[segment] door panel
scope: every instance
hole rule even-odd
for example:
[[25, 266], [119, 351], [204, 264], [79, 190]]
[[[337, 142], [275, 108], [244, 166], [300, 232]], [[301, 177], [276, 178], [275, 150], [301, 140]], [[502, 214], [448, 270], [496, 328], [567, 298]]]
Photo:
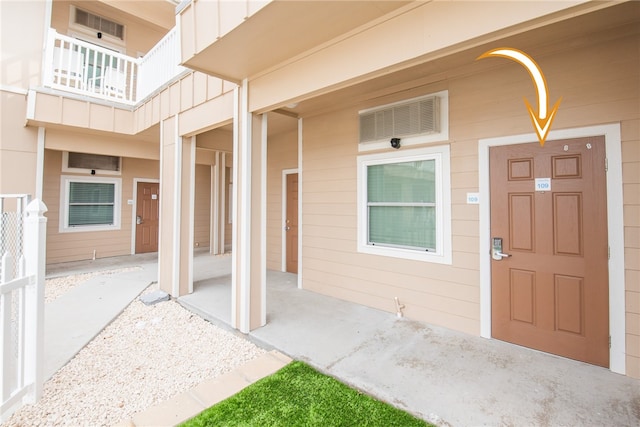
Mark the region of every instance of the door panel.
[[159, 183], [140, 182], [137, 186], [137, 205], [136, 214], [137, 218], [136, 233], [136, 253], [157, 252], [158, 248], [159, 214]]
[[543, 147], [535, 143], [490, 148], [491, 214], [491, 235], [502, 238], [502, 252], [511, 256], [491, 261], [492, 281], [492, 337], [601, 366], [609, 366], [608, 279], [608, 248], [606, 206], [605, 146], [603, 136], [559, 141], [548, 141]]
[[286, 182], [287, 202], [286, 211], [287, 215], [286, 220], [286, 271], [297, 274], [298, 270], [298, 173], [286, 175], [287, 183]]

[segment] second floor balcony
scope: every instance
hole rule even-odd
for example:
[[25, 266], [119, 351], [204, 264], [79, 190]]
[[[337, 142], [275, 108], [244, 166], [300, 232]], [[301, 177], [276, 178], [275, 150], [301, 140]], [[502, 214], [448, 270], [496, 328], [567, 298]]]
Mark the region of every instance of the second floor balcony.
[[135, 105], [186, 69], [179, 65], [180, 59], [179, 31], [174, 26], [147, 54], [140, 58], [134, 58], [106, 48], [74, 38], [59, 34], [53, 29], [49, 30], [45, 54], [44, 86], [55, 89], [129, 105]]

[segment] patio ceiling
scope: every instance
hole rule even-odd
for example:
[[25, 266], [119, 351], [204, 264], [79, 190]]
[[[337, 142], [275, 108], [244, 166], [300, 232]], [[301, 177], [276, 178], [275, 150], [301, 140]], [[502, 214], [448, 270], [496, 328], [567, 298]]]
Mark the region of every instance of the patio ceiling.
[[143, 0], [98, 0], [98, 3], [106, 5], [132, 17], [152, 24], [164, 30], [170, 30], [175, 26], [176, 20], [175, 16], [176, 5], [173, 1]]
[[284, 61], [294, 58], [331, 40], [377, 19], [412, 2], [408, 1], [272, 1], [228, 33], [199, 51], [196, 55], [186, 60], [183, 65], [231, 81], [237, 82], [269, 69]]
[[484, 42], [479, 40], [476, 46], [450, 55], [433, 59], [425, 58], [414, 65], [398, 69], [391, 69], [381, 76], [325, 94], [302, 100], [293, 108], [281, 106], [280, 110], [303, 117], [313, 116], [324, 112], [358, 104], [405, 90], [495, 68], [506, 66], [503, 61], [476, 61], [477, 57], [488, 50], [500, 46], [513, 46], [525, 51], [536, 59], [541, 60], [546, 56], [568, 51], [590, 43], [597, 33], [607, 37], [618, 37], [622, 35], [640, 34], [640, 2], [632, 1], [624, 3], [611, 3], [605, 8], [578, 16], [572, 16], [549, 25], [502, 38], [489, 34]]

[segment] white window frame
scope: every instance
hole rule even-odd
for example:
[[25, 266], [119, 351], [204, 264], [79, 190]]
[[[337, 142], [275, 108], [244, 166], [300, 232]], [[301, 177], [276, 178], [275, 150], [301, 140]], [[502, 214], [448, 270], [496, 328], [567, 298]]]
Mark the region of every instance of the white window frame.
[[[452, 264], [451, 223], [451, 192], [450, 169], [450, 148], [448, 144], [407, 150], [402, 150], [358, 156], [357, 161], [358, 167], [357, 178], [358, 222], [357, 251], [362, 253], [422, 261], [443, 264]], [[368, 218], [367, 199], [368, 195], [367, 186], [367, 167], [373, 165], [420, 161], [423, 160], [435, 160], [436, 164], [436, 250], [430, 252], [414, 249], [374, 245], [368, 244]]]
[[[121, 226], [121, 208], [122, 182], [121, 178], [99, 177], [90, 177], [68, 176], [61, 176], [59, 233], [78, 232], [111, 231], [120, 230]], [[80, 182], [99, 183], [114, 184], [114, 223], [109, 225], [97, 225], [75, 226], [69, 226], [68, 221], [68, 210], [70, 186], [71, 182]]]
[[[405, 137], [401, 137], [401, 146], [406, 147], [425, 144], [426, 143], [441, 143], [449, 140], [449, 93], [447, 89], [408, 100], [404, 100], [385, 105], [384, 107], [390, 107], [396, 105], [405, 103], [409, 101], [434, 96], [439, 98], [440, 109], [439, 113], [440, 123], [440, 131], [435, 133]], [[390, 147], [390, 140], [384, 140], [380, 141], [371, 141], [358, 143], [358, 152], [364, 152], [376, 150], [386, 149]], [[359, 115], [375, 110], [383, 108], [378, 106], [376, 107], [359, 111]]]
[[68, 162], [69, 152], [64, 150], [62, 157], [62, 172], [71, 173], [87, 174], [91, 174], [94, 170], [96, 174], [105, 175], [113, 175], [120, 176], [122, 173], [122, 156], [119, 157], [119, 170], [115, 171], [100, 169], [96, 169], [74, 168], [68, 166]]

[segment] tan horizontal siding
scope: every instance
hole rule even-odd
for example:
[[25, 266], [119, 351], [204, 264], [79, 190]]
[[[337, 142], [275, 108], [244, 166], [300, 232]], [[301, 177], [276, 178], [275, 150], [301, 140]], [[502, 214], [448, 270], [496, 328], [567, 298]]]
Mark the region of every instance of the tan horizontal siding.
[[456, 283], [449, 281], [434, 279], [425, 281], [423, 274], [409, 274], [385, 269], [382, 263], [377, 268], [351, 265], [346, 265], [338, 261], [329, 262], [318, 260], [308, 260], [309, 265], [304, 265], [317, 273], [322, 271], [323, 266], [328, 265], [334, 267], [329, 272], [345, 270], [340, 276], [334, 274], [328, 283], [337, 284], [343, 282], [345, 287], [349, 288], [358, 289], [380, 295], [384, 295], [396, 285], [401, 284], [404, 289], [412, 291], [417, 294], [424, 294], [468, 302], [475, 304], [479, 304], [479, 294], [475, 286]]
[[[403, 311], [405, 316], [409, 318], [427, 322], [433, 324], [443, 324], [452, 325], [449, 327], [474, 335], [479, 328], [479, 322], [475, 319], [454, 315], [450, 313], [434, 309], [427, 309], [418, 305], [407, 305], [403, 298], [400, 302], [406, 305]], [[393, 299], [377, 297], [366, 292], [359, 292], [344, 288], [328, 285], [324, 282], [316, 281], [312, 279], [305, 279], [305, 287], [309, 290], [326, 294], [338, 298], [353, 301], [358, 301], [359, 303], [373, 307], [378, 307], [382, 310], [390, 312], [395, 312], [395, 302]]]
[[283, 221], [282, 214], [283, 170], [296, 169], [298, 165], [298, 137], [297, 130], [276, 135], [269, 139], [267, 149], [267, 228], [267, 269], [280, 271], [282, 267], [282, 245]]
[[[48, 207], [47, 218], [47, 263], [53, 263], [92, 259], [95, 250], [97, 258], [127, 255], [131, 253], [132, 215], [132, 206], [126, 202], [134, 198], [134, 178], [143, 179], [158, 179], [158, 162], [154, 160], [123, 158], [121, 175], [116, 177], [121, 179], [121, 222], [120, 229], [116, 230], [88, 232], [59, 232], [61, 190], [60, 185], [61, 175], [76, 176], [86, 176], [62, 171], [62, 151], [45, 150], [43, 200]], [[90, 144], [92, 136], [86, 134], [85, 139]]]
[[[303, 198], [303, 286], [308, 289], [394, 312], [393, 296], [402, 297], [406, 316], [477, 334], [479, 331], [479, 271], [480, 265], [479, 206], [466, 204], [466, 193], [479, 191], [478, 139], [532, 133], [531, 124], [522, 96], [535, 104], [536, 94], [526, 71], [516, 64], [496, 57], [494, 67], [478, 73], [464, 73], [433, 86], [403, 87], [403, 92], [385, 97], [384, 102], [392, 102], [449, 88], [449, 141], [451, 157], [452, 266], [357, 253], [357, 198], [358, 110], [377, 105], [371, 101], [304, 119], [303, 154], [304, 175]], [[540, 57], [538, 61], [549, 83], [549, 96], [553, 103], [562, 95], [563, 101], [553, 126], [558, 129], [620, 122], [622, 131], [624, 196], [627, 322], [636, 321], [640, 315], [640, 219], [640, 85], [636, 37], [625, 37], [593, 43], [587, 47]], [[635, 349], [640, 339], [639, 326], [627, 327], [627, 357], [629, 376], [640, 376], [640, 350]]]

